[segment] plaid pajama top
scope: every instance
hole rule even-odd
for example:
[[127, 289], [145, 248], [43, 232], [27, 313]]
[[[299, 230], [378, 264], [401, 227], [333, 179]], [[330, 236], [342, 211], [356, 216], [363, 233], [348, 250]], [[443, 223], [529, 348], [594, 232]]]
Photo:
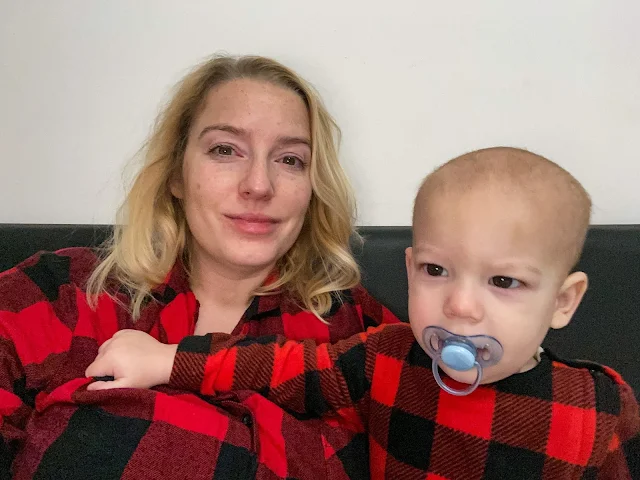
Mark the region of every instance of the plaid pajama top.
[[[81, 247], [34, 255], [15, 268], [0, 274], [0, 478], [81, 479], [221, 479], [348, 478], [345, 467], [366, 470], [367, 456], [366, 435], [337, 418], [324, 420], [311, 416], [293, 416], [255, 392], [237, 390], [219, 395], [206, 397], [168, 386], [148, 390], [120, 389], [98, 392], [87, 392], [84, 371], [97, 355], [98, 347], [120, 329], [137, 328], [166, 343], [176, 343], [193, 334], [199, 305], [190, 289], [184, 270], [177, 265], [164, 283], [153, 290], [155, 300], [144, 305], [140, 319], [134, 324], [127, 310], [106, 294], [101, 296], [94, 312], [87, 305], [84, 286], [97, 261], [93, 251]], [[337, 296], [325, 324], [309, 313], [300, 310], [293, 298], [283, 294], [255, 298], [233, 333], [252, 336], [278, 334], [294, 339], [312, 338], [317, 341], [337, 341], [384, 321], [395, 322], [395, 317], [367, 294], [361, 286]], [[118, 293], [117, 298], [127, 305], [128, 297]]]
[[564, 362], [545, 351], [539, 364], [530, 371], [512, 376], [494, 384], [481, 386], [469, 396], [454, 397], [439, 388], [432, 376], [431, 360], [417, 343], [409, 326], [400, 324], [374, 328], [336, 344], [317, 344], [312, 340], [297, 342], [278, 337], [253, 339], [219, 334], [186, 338], [178, 347], [170, 384], [210, 395], [233, 389], [255, 389], [270, 399], [294, 412], [309, 412], [341, 418], [354, 429], [368, 431], [371, 478], [440, 480], [509, 479], [640, 479], [640, 423], [637, 403], [631, 388], [611, 369], [587, 362]]

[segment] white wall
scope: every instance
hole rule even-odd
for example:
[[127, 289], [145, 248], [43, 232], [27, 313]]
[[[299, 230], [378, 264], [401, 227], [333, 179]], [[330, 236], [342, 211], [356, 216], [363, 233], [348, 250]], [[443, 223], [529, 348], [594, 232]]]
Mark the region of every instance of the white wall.
[[0, 222], [73, 223], [110, 222], [121, 196], [121, 170], [146, 135], [166, 91], [193, 64], [215, 51], [271, 55], [292, 67], [316, 85], [345, 133], [341, 156], [358, 192], [361, 225], [409, 225], [412, 198], [420, 178], [436, 165], [467, 150], [499, 144], [526, 147], [557, 160], [580, 179], [595, 199], [595, 223], [640, 223], [640, 27], [640, 3], [636, 0], [540, 0], [463, 1], [399, 0], [372, 5], [372, 0], [271, 0], [267, 1], [85, 0], [0, 0]]

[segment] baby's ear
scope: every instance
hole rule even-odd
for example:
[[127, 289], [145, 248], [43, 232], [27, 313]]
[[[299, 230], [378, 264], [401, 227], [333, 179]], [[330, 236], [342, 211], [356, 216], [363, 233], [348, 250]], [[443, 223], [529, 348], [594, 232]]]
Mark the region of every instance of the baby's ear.
[[551, 323], [551, 328], [558, 329], [565, 327], [570, 321], [581, 301], [585, 293], [588, 286], [588, 276], [583, 272], [574, 272], [568, 276], [560, 288], [556, 300], [556, 306]]

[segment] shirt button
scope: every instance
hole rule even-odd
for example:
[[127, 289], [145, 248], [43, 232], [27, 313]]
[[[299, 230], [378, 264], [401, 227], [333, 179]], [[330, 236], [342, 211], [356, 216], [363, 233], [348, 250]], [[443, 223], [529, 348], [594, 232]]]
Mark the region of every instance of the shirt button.
[[242, 416], [241, 420], [244, 425], [248, 427], [251, 427], [253, 423], [251, 415], [247, 414], [246, 414]]

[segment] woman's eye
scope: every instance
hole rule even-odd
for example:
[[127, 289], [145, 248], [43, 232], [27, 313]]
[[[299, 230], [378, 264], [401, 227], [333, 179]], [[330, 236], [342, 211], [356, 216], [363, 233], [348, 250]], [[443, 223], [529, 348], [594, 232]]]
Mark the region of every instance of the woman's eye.
[[299, 158], [294, 156], [289, 156], [282, 157], [282, 163], [288, 165], [296, 167], [302, 167], [304, 166], [304, 162]]
[[430, 263], [428, 263], [423, 267], [427, 274], [431, 276], [437, 277], [438, 276], [448, 276], [448, 271], [443, 267], [439, 265]]
[[495, 276], [491, 278], [490, 283], [495, 286], [499, 288], [506, 289], [510, 289], [517, 288], [523, 284], [520, 281], [511, 277], [503, 276]]
[[218, 145], [213, 147], [210, 151], [210, 153], [216, 154], [224, 156], [228, 156], [233, 155], [234, 151], [233, 147], [232, 147], [228, 145]]

